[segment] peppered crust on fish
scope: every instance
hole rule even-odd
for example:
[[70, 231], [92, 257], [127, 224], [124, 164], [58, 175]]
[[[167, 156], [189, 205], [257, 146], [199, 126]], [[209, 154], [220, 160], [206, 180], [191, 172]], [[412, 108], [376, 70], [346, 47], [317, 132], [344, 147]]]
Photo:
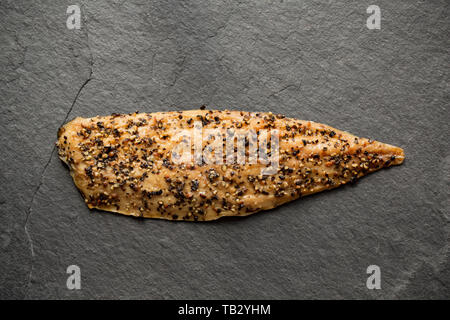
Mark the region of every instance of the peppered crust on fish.
[[[68, 165], [75, 184], [83, 196], [88, 207], [140, 217], [175, 220], [200, 221], [214, 220], [224, 216], [244, 216], [263, 210], [270, 209], [297, 198], [350, 183], [369, 173], [388, 166], [401, 164], [405, 157], [401, 148], [355, 136], [323, 124], [289, 118], [271, 113], [230, 111], [191, 110], [174, 112], [136, 113], [125, 115], [98, 116], [91, 118], [76, 118], [59, 128], [57, 145], [59, 157]], [[260, 172], [269, 165], [258, 162], [241, 164], [233, 163], [177, 163], [172, 159], [174, 149], [180, 141], [173, 138], [181, 130], [192, 130], [195, 123], [201, 123], [203, 129], [219, 129], [224, 138], [228, 130], [254, 130], [258, 134], [264, 130], [279, 130], [279, 163], [274, 174], [264, 175]], [[208, 139], [202, 139], [202, 149], [208, 146]], [[246, 140], [246, 147], [257, 142]]]

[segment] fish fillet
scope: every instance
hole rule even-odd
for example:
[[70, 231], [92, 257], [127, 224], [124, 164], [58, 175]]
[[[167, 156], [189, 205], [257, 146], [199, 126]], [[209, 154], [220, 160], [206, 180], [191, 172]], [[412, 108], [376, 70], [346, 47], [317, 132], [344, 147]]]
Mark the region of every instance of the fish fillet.
[[[263, 210], [270, 209], [297, 198], [350, 183], [371, 172], [404, 162], [404, 154], [401, 148], [359, 137], [323, 124], [295, 119], [264, 112], [252, 112], [205, 110], [191, 110], [174, 112], [140, 113], [82, 118], [78, 117], [62, 126], [58, 132], [57, 148], [60, 159], [68, 165], [75, 184], [83, 196], [88, 207], [139, 217], [192, 221], [214, 220], [224, 216], [244, 216]], [[277, 167], [270, 175], [261, 173], [270, 165], [261, 161], [240, 163], [229, 161], [180, 163], [174, 160], [174, 150], [182, 141], [186, 142], [186, 136], [177, 137], [180, 130], [192, 131], [197, 123], [202, 125], [201, 146], [203, 151], [212, 140], [205, 136], [207, 129], [217, 129], [223, 137], [223, 148], [226, 148], [225, 137], [229, 132], [251, 130], [259, 137], [263, 131], [278, 132], [279, 146]], [[265, 143], [270, 157], [269, 139], [260, 141], [246, 138], [244, 152], [247, 158], [255, 143], [261, 146]]]

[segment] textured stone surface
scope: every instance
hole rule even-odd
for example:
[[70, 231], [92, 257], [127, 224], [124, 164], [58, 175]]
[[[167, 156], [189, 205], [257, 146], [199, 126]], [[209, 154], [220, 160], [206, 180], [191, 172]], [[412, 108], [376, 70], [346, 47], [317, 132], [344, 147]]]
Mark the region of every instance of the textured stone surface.
[[[365, 25], [369, 1], [149, 1], [145, 0], [80, 2], [83, 22], [81, 30], [66, 29], [66, 10], [71, 1], [0, 1], [0, 138], [0, 298], [415, 298], [450, 298], [449, 221], [450, 154], [449, 149], [449, 1], [377, 1], [382, 13], [382, 30], [368, 30]], [[359, 135], [404, 147], [407, 158], [404, 165], [370, 175], [356, 185], [312, 196], [247, 218], [234, 218], [199, 224], [136, 219], [87, 209], [53, 148], [58, 127], [69, 118], [124, 112], [199, 108], [202, 104], [223, 108], [281, 112], [292, 117], [319, 121]], [[83, 290], [71, 291], [66, 288], [66, 268], [73, 263], [81, 267]], [[382, 289], [373, 291], [366, 289], [366, 268], [373, 263], [382, 267]]]

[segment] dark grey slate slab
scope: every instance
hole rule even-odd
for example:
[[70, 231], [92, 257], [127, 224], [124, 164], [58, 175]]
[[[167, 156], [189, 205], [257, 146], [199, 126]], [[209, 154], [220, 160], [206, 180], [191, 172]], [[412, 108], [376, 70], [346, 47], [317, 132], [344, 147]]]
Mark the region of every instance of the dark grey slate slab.
[[[0, 167], [0, 298], [219, 298], [450, 298], [449, 223], [450, 154], [449, 149], [449, 1], [377, 1], [382, 13], [381, 31], [366, 29], [368, 1], [137, 1], [82, 1], [82, 30], [66, 29], [66, 9], [71, 2], [2, 1], [0, 5], [0, 107]], [[197, 108], [202, 104], [222, 108], [281, 112], [292, 117], [319, 121], [359, 135], [404, 147], [407, 159], [402, 166], [379, 172], [361, 180], [355, 187], [346, 187], [307, 198], [245, 218], [232, 218], [201, 224], [136, 219], [87, 209], [53, 148], [57, 129], [66, 119], [138, 110], [147, 112]], [[382, 290], [366, 289], [366, 267], [378, 264], [382, 273]], [[68, 290], [66, 268], [74, 263], [82, 269], [82, 290]]]

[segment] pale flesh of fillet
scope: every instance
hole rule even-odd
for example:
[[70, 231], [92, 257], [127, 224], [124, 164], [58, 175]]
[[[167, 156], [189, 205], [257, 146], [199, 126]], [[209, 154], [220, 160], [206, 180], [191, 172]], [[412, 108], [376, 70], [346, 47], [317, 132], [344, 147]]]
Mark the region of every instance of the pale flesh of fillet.
[[[191, 110], [174, 112], [136, 113], [125, 115], [98, 116], [93, 118], [77, 118], [60, 127], [57, 144], [59, 156], [68, 166], [75, 184], [83, 196], [88, 207], [140, 217], [192, 221], [214, 220], [224, 216], [244, 216], [263, 210], [270, 209], [297, 198], [350, 183], [369, 173], [388, 166], [401, 164], [404, 159], [403, 149], [391, 145], [358, 137], [323, 124], [289, 118], [271, 113], [204, 110]], [[265, 131], [277, 131], [279, 140], [278, 161], [276, 170], [270, 174], [261, 174], [271, 163], [238, 163], [223, 159], [222, 163], [189, 162], [177, 163], [174, 159], [173, 149], [180, 143], [182, 138], [175, 138], [181, 130], [192, 130], [199, 124], [202, 128], [202, 150], [213, 140], [206, 138], [207, 129], [218, 129], [223, 138], [223, 150], [226, 150], [226, 137], [229, 132], [256, 132], [257, 140], [246, 138], [244, 152], [247, 157], [255, 144], [261, 143], [259, 137]], [[272, 150], [267, 138], [267, 151]]]

